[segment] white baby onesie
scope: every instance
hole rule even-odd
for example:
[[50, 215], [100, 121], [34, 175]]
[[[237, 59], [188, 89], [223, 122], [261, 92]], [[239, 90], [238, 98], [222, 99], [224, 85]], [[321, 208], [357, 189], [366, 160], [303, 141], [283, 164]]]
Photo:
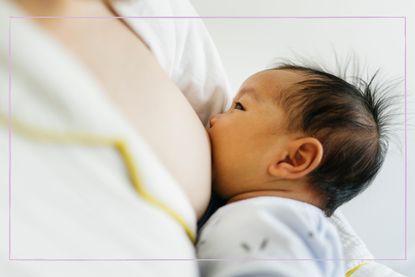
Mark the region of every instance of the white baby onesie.
[[197, 245], [198, 258], [203, 260], [199, 262], [202, 276], [226, 277], [271, 276], [306, 276], [310, 277], [317, 276], [337, 277], [346, 275], [342, 259], [342, 250], [338, 234], [334, 226], [328, 220], [319, 208], [306, 203], [286, 198], [276, 197], [258, 197], [232, 203], [218, 209], [202, 228]]

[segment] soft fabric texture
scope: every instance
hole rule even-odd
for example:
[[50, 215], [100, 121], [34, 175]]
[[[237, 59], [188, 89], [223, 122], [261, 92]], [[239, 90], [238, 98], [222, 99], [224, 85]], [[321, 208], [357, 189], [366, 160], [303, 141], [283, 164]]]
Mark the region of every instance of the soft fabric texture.
[[[235, 276], [320, 276], [334, 277], [344, 276], [345, 272], [342, 260], [342, 250], [339, 238], [335, 228], [327, 219], [321, 210], [309, 204], [287, 198], [273, 197], [258, 197], [228, 204], [216, 211], [203, 227], [197, 245], [197, 256], [202, 259], [226, 259], [234, 262], [223, 262], [201, 261], [201, 276], [212, 276], [216, 277]], [[280, 259], [281, 261], [268, 262], [255, 260], [255, 258], [264, 259]]]
[[340, 210], [337, 210], [329, 219], [337, 229], [343, 249], [343, 254], [345, 261], [346, 271], [352, 270], [362, 264], [351, 276], [356, 277], [401, 277], [402, 275], [383, 265], [374, 261], [375, 257], [370, 252], [365, 244], [356, 233]]
[[[198, 16], [188, 0], [121, 0], [113, 2], [114, 10], [122, 16], [131, 17], [123, 19], [147, 44], [162, 67], [181, 90], [197, 113], [202, 122], [206, 126], [211, 115], [221, 112], [231, 105], [231, 99], [230, 86], [222, 65], [218, 52], [202, 20]], [[177, 18], [168, 18], [173, 16]]]
[[390, 268], [382, 264], [378, 263], [374, 261], [370, 261], [361, 266], [358, 270], [351, 275], [351, 277], [382, 277], [404, 277], [404, 275], [402, 275], [394, 271]]
[[[76, 59], [46, 33], [28, 19], [13, 19], [11, 27], [12, 48], [11, 95], [8, 95], [8, 39], [0, 40], [0, 82], [1, 86], [0, 103], [0, 165], [0, 225], [5, 227], [0, 234], [0, 242], [3, 246], [0, 251], [0, 276], [24, 276], [198, 276], [194, 247], [183, 227], [174, 217], [135, 191], [126, 165], [131, 163], [138, 173], [146, 193], [178, 214], [193, 233], [196, 233], [196, 218], [189, 201], [180, 187], [169, 174], [139, 134], [115, 108], [95, 80]], [[9, 15], [20, 15], [20, 11], [6, 1], [0, 1], [1, 33], [8, 34], [8, 24], [3, 24]], [[190, 259], [183, 262], [164, 261], [159, 263], [130, 261], [128, 259]], [[13, 121], [9, 142], [9, 131], [6, 120], [11, 100], [11, 117]], [[10, 204], [9, 208], [9, 157], [11, 162]], [[8, 258], [34, 260], [30, 262], [9, 261]], [[123, 150], [132, 161], [125, 161]], [[110, 262], [115, 259], [127, 260], [123, 262]], [[42, 259], [63, 261], [43, 262]], [[10, 242], [7, 229], [10, 223]], [[101, 259], [108, 262], [93, 262]]]

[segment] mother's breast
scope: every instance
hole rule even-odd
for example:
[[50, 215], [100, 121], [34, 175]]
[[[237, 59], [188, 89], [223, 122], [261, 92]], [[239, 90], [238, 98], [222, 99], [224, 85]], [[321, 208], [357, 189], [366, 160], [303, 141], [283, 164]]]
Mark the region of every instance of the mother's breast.
[[202, 214], [208, 203], [210, 197], [211, 169], [210, 150], [209, 139], [205, 129], [194, 110], [182, 93], [168, 77], [147, 49], [141, 47], [140, 51], [136, 51], [134, 58], [130, 57], [130, 62], [136, 61], [135, 65], [130, 68], [130, 72], [124, 71], [125, 74], [131, 76], [125, 84], [125, 89], [113, 90], [110, 94], [115, 103], [128, 118], [138, 131], [151, 146], [163, 163], [185, 191], [198, 215]]
[[[113, 61], [113, 65], [119, 63], [119, 67], [112, 66], [111, 70], [118, 68], [119, 72], [111, 76], [117, 76], [115, 80], [124, 80], [118, 84], [113, 84], [120, 87], [108, 90], [110, 96], [115, 104], [127, 117], [131, 123], [150, 145], [163, 163], [185, 191], [198, 215], [202, 214], [207, 205], [210, 196], [211, 170], [209, 139], [204, 127], [192, 107], [182, 93], [162, 69], [147, 48], [140, 44], [123, 56], [117, 62]], [[120, 60], [125, 60], [123, 67]]]
[[[137, 131], [150, 145], [159, 158], [187, 195], [198, 216], [202, 214], [207, 206], [210, 197], [211, 171], [210, 149], [208, 136], [201, 122], [191, 106], [180, 90], [169, 78], [142, 41], [126, 26], [119, 19], [91, 19], [51, 20], [43, 19], [38, 22], [82, 61], [102, 86], [114, 104], [126, 117]], [[96, 7], [90, 7], [89, 12], [93, 11], [94, 15], [113, 15], [105, 7], [98, 3]], [[74, 7], [69, 13], [78, 15], [82, 13]]]

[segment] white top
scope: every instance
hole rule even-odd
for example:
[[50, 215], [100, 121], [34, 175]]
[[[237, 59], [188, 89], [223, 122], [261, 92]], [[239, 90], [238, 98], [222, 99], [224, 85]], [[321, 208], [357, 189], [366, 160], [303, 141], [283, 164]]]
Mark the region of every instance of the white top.
[[[240, 262], [217, 262], [207, 261], [201, 262], [202, 276], [226, 277], [231, 276], [318, 276], [336, 277], [346, 275], [342, 259], [342, 248], [336, 229], [327, 219], [320, 209], [306, 203], [290, 199], [277, 197], [257, 197], [228, 204], [216, 211], [202, 229], [197, 246], [198, 257], [202, 259], [226, 259]], [[284, 260], [269, 262], [254, 260], [254, 258]], [[318, 260], [334, 260], [329, 262], [322, 262]]]
[[162, 67], [181, 90], [203, 122], [206, 127], [210, 115], [222, 112], [231, 105], [232, 99], [229, 83], [217, 50], [202, 20], [198, 15], [188, 0], [122, 0], [112, 2], [114, 10], [122, 16], [129, 17], [123, 19], [147, 44]]
[[[20, 18], [11, 20], [11, 50], [12, 56], [11, 99], [8, 94], [9, 74], [9, 43], [7, 39], [0, 40], [0, 114], [0, 171], [0, 225], [5, 227], [5, 232], [0, 232], [0, 244], [6, 246], [0, 249], [0, 276], [7, 276], [127, 276], [198, 276], [195, 251], [188, 233], [196, 233], [196, 219], [190, 203], [181, 189], [142, 139], [140, 135], [116, 109], [96, 81], [78, 60], [29, 19]], [[8, 1], [0, 1], [1, 34], [9, 34], [8, 15], [20, 16], [24, 15]], [[139, 10], [134, 1], [117, 1], [124, 13], [142, 15], [146, 10]], [[10, 149], [8, 127], [4, 120], [9, 110], [9, 98], [12, 105], [12, 118], [23, 124], [24, 128], [13, 122]], [[145, 195], [136, 193], [131, 180], [131, 171], [138, 172]], [[124, 261], [133, 259], [190, 259], [186, 262], [144, 262]], [[156, 11], [160, 1], [141, 1]], [[161, 203], [181, 218], [180, 222], [156, 203]], [[198, 71], [193, 67], [186, 67], [184, 62], [176, 63], [178, 69]], [[11, 154], [10, 203], [9, 198], [9, 150]], [[191, 39], [184, 34], [177, 33], [178, 38]], [[157, 33], [156, 24], [146, 28], [154, 28], [150, 32]], [[197, 84], [204, 88], [209, 87], [199, 80]], [[203, 89], [201, 95], [213, 95]], [[180, 51], [176, 48], [174, 56], [180, 56]], [[183, 224], [187, 226], [186, 234]]]

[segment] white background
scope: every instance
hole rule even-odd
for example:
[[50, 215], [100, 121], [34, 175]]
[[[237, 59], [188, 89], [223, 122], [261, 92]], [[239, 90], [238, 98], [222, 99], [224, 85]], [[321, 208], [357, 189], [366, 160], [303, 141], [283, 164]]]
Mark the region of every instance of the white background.
[[404, 19], [397, 18], [381, 19], [222, 19], [204, 19], [207, 27], [212, 36], [222, 58], [235, 93], [242, 81], [255, 72], [263, 69], [272, 64], [276, 58], [289, 58], [300, 56], [327, 65], [330, 69], [335, 67], [335, 54], [340, 59], [341, 65], [345, 65], [350, 54], [355, 53], [364, 72], [374, 73], [377, 68], [381, 69], [381, 80], [403, 80], [394, 92], [401, 95], [398, 105], [398, 115], [394, 117], [396, 125], [392, 129], [390, 148], [384, 167], [371, 187], [365, 192], [341, 208], [377, 259], [410, 259], [410, 261], [380, 261], [409, 276], [415, 272], [414, 204], [414, 149], [412, 143], [415, 137], [413, 113], [414, 75], [413, 53], [414, 45], [414, 25], [415, 1], [331, 1], [285, 1], [269, 0], [265, 1], [209, 0], [191, 0], [194, 6], [201, 16], [406, 16], [407, 40], [407, 150], [408, 224], [407, 229], [408, 239], [405, 252], [405, 191], [404, 86]]

